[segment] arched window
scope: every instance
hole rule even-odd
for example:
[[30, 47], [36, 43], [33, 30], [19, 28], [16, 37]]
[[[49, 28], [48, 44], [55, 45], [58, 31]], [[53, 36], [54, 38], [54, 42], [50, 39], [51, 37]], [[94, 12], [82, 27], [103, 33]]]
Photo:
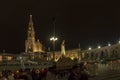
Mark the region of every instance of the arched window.
[[95, 58], [94, 57], [94, 53], [93, 52], [89, 53], [91, 54], [91, 59]]
[[85, 58], [89, 58], [89, 54], [86, 52], [85, 54]]
[[108, 52], [106, 48], [105, 51], [105, 57], [108, 57]]
[[95, 53], [94, 55], [96, 60], [98, 57], [98, 53]]
[[105, 52], [101, 51], [100, 58], [104, 58], [104, 53]]
[[117, 46], [114, 50], [114, 57], [117, 57], [115, 58], [119, 57], [119, 48]]

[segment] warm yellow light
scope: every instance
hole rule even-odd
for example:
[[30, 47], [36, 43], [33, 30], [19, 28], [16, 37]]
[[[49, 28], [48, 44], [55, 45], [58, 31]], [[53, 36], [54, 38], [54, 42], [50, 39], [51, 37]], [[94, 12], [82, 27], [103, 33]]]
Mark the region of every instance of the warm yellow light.
[[2, 61], [2, 56], [0, 56], [0, 61]]
[[7, 60], [12, 60], [12, 58], [13, 57], [9, 56], [8, 55]]
[[55, 59], [55, 62], [59, 61], [58, 60], [58, 59], [59, 58]]
[[74, 56], [73, 56], [69, 58], [73, 59], [71, 60], [74, 60]]

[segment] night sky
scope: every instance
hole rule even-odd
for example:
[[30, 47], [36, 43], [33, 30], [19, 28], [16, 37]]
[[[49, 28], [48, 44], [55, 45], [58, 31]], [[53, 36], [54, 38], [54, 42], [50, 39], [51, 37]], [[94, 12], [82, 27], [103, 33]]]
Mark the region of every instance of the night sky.
[[28, 27], [29, 15], [31, 14], [33, 15], [33, 19], [36, 37], [36, 38], [40, 39], [46, 50], [48, 46], [52, 48], [52, 44], [49, 39], [52, 35], [54, 30], [53, 24], [54, 26], [54, 19], [55, 21], [55, 34], [58, 38], [58, 40], [56, 43], [56, 50], [60, 50], [60, 45], [63, 39], [64, 40], [65, 40], [66, 49], [71, 49], [78, 48], [78, 44], [80, 43], [81, 49], [88, 49], [89, 46], [96, 48], [99, 45], [104, 46], [108, 44], [108, 42], [114, 44], [119, 40], [120, 34], [120, 28], [119, 30], [120, 24], [120, 7], [119, 2], [117, 2], [110, 0], [107, 1], [103, 0], [32, 0], [5, 0], [0, 2], [0, 53], [4, 50], [9, 53], [19, 53], [24, 51], [25, 43], [25, 41], [27, 37], [27, 31]]

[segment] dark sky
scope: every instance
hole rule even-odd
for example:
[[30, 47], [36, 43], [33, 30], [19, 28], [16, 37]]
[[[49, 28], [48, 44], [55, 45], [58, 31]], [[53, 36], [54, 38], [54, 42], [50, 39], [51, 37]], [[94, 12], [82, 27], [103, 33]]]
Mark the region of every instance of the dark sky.
[[6, 0], [2, 1], [0, 1], [0, 51], [2, 52], [4, 48], [6, 52], [15, 53], [19, 53], [24, 51], [24, 42], [27, 37], [27, 30], [28, 26], [29, 14], [32, 14], [36, 33], [36, 38], [40, 39], [40, 40], [45, 47], [46, 48], [50, 46], [50, 48], [52, 44], [49, 40], [50, 37], [53, 33], [53, 19], [54, 17], [56, 21], [55, 26], [55, 31], [56, 35], [59, 39], [56, 43], [56, 49], [60, 51], [60, 44], [64, 39], [66, 42], [66, 49], [73, 49], [78, 47], [78, 43], [80, 43], [82, 49], [86, 49], [90, 46], [96, 47], [96, 46], [100, 44], [100, 45], [104, 46], [109, 43], [108, 42], [112, 43], [116, 43], [119, 39], [120, 35], [120, 28], [119, 30], [120, 24], [120, 7], [119, 2], [117, 2], [110, 0], [59, 0]]

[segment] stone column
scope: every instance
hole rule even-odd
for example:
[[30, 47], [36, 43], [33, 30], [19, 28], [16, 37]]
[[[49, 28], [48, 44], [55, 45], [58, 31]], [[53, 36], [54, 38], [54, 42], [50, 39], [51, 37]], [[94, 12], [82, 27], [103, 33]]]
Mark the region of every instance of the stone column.
[[64, 39], [61, 45], [61, 52], [62, 56], [65, 56], [66, 55], [65, 50], [65, 41]]

